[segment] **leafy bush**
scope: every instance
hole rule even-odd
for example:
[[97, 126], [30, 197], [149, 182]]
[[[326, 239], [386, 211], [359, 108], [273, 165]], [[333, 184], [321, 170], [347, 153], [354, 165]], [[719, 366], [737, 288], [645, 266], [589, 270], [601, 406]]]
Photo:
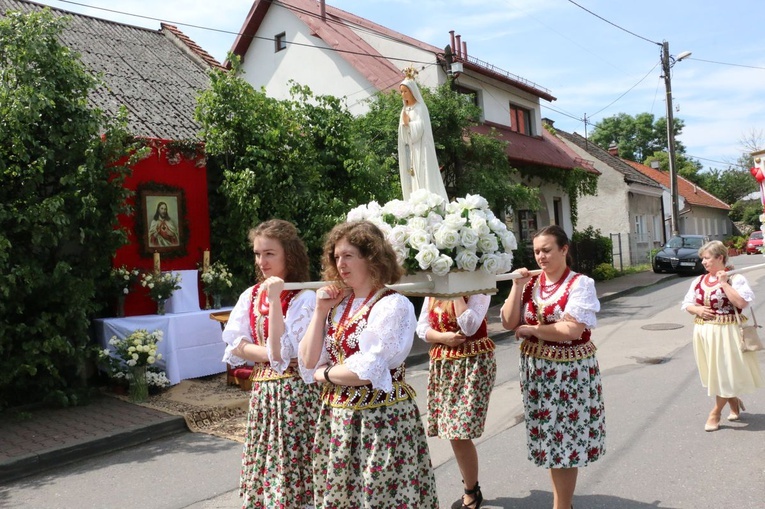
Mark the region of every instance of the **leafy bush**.
[[592, 277], [597, 281], [604, 281], [612, 279], [618, 276], [619, 272], [609, 263], [601, 263], [593, 270]]
[[73, 404], [85, 388], [86, 361], [95, 359], [96, 350], [89, 338], [90, 319], [103, 306], [110, 287], [111, 258], [125, 240], [124, 232], [118, 228], [117, 214], [125, 210], [126, 191], [122, 185], [128, 169], [112, 164], [126, 156], [128, 138], [124, 116], [116, 120], [88, 106], [88, 94], [98, 84], [74, 55], [58, 41], [67, 18], [56, 18], [48, 11], [27, 14], [9, 13], [0, 19], [0, 207], [0, 408], [47, 399], [62, 404]]
[[595, 268], [602, 264], [611, 264], [613, 260], [613, 245], [610, 238], [602, 236], [600, 230], [590, 226], [582, 231], [575, 231], [572, 237], [571, 248], [570, 252], [573, 259], [573, 267], [576, 271], [589, 275], [593, 275]]

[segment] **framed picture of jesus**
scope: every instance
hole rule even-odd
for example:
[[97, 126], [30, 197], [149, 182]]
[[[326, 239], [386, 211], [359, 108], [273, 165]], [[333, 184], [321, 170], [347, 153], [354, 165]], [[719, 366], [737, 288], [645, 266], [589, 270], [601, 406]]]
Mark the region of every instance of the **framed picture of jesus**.
[[186, 252], [187, 233], [185, 227], [185, 203], [183, 190], [170, 186], [145, 184], [137, 189], [137, 207], [136, 222], [137, 232], [144, 256], [149, 256], [156, 252], [172, 257], [183, 256]]

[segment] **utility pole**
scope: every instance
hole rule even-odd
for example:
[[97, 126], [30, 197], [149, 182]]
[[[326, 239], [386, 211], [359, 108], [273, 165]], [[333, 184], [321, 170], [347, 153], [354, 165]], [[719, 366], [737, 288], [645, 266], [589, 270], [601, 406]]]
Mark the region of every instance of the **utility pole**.
[[672, 97], [671, 80], [671, 67], [668, 41], [663, 41], [662, 46], [662, 63], [663, 77], [665, 82], [666, 96], [666, 115], [668, 146], [670, 182], [671, 208], [671, 233], [674, 236], [679, 234], [679, 215], [677, 181], [677, 172], [675, 158], [675, 151], [674, 128]]

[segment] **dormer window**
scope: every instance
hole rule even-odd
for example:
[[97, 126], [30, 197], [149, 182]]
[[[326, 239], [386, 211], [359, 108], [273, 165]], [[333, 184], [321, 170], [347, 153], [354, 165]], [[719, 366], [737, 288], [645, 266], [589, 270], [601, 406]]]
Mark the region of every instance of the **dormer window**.
[[275, 47], [275, 52], [278, 52], [286, 49], [287, 45], [286, 40], [286, 34], [287, 33], [283, 32], [279, 34], [278, 34], [274, 37]]
[[533, 135], [531, 127], [531, 110], [512, 104], [509, 105], [511, 126], [511, 130], [518, 133], [528, 135]]

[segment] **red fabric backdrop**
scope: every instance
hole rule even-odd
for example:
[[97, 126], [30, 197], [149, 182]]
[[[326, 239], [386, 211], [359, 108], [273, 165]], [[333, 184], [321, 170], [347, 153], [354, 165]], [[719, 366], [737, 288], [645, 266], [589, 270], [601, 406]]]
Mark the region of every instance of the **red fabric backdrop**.
[[[186, 241], [186, 255], [173, 258], [161, 256], [161, 270], [185, 270], [196, 269], [202, 264], [203, 252], [210, 247], [210, 230], [206, 167], [199, 158], [187, 159], [176, 152], [171, 155], [172, 160], [168, 160], [167, 141], [150, 140], [154, 146], [150, 155], [136, 164], [132, 169], [132, 175], [126, 179], [125, 186], [134, 191], [142, 184], [153, 183], [184, 189], [185, 206], [188, 237]], [[120, 217], [120, 224], [127, 229], [129, 243], [118, 250], [113, 263], [114, 268], [125, 264], [128, 268], [137, 268], [142, 271], [149, 271], [153, 269], [153, 255], [143, 253], [136, 228], [136, 216], [141, 210], [134, 196], [132, 204], [134, 208], [134, 215]], [[125, 303], [125, 315], [129, 316], [156, 313], [156, 305], [149, 297], [145, 289], [136, 284], [127, 297]], [[200, 282], [199, 287], [200, 306], [204, 307], [204, 298]]]

